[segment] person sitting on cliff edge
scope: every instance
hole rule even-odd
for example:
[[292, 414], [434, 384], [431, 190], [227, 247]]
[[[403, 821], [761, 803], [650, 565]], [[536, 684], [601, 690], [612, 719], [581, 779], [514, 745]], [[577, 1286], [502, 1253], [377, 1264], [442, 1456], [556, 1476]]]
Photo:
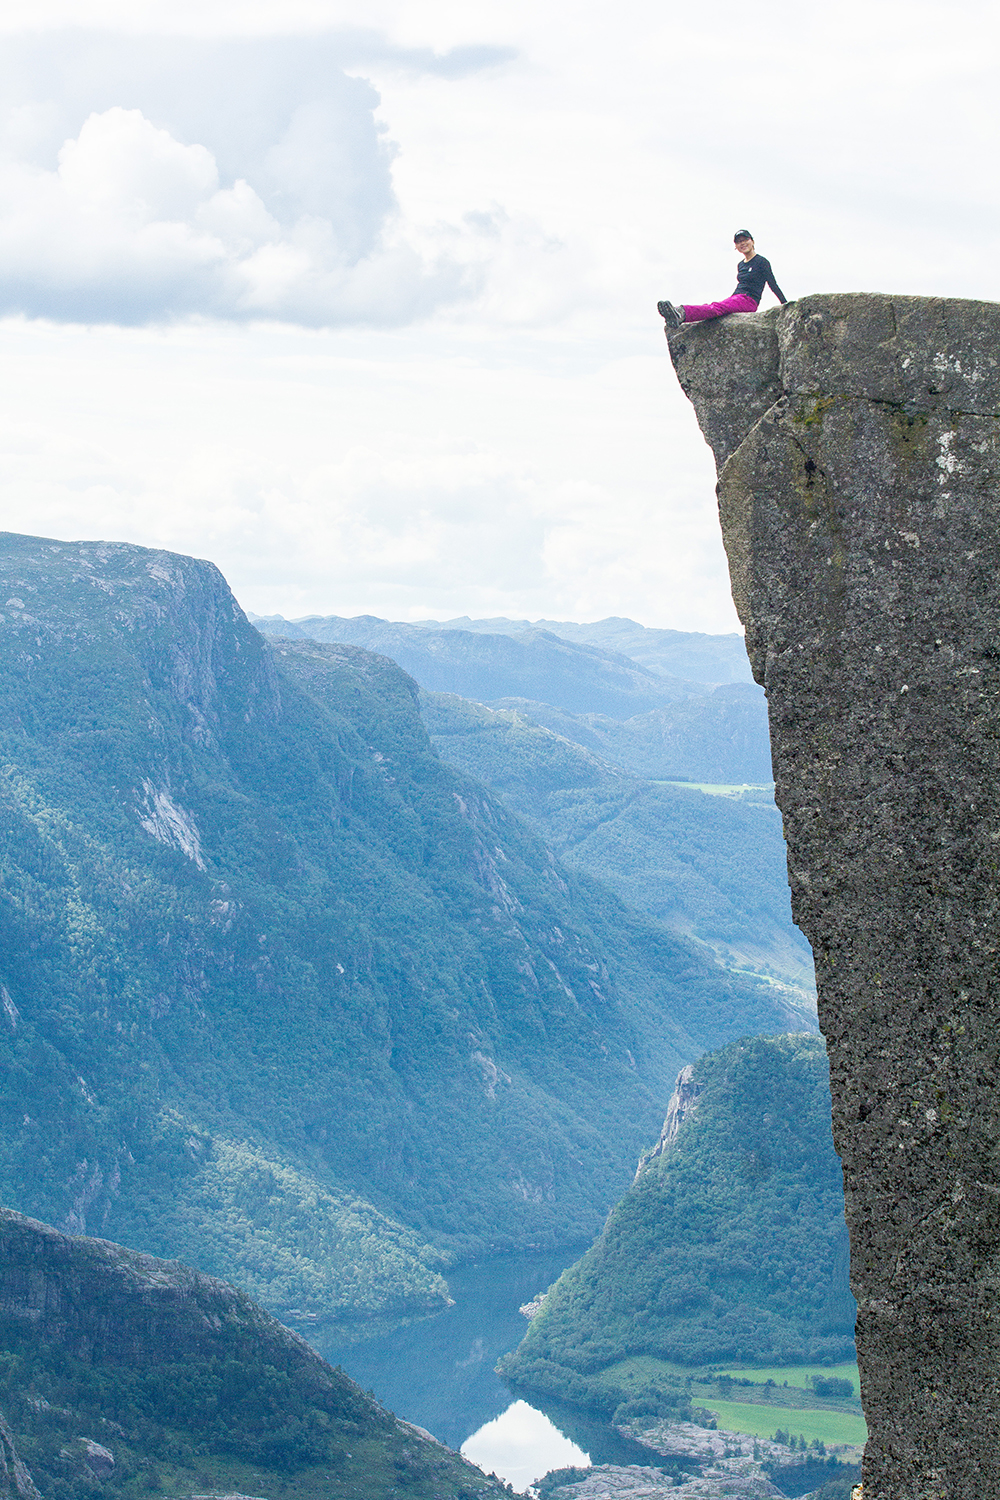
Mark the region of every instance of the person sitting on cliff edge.
[[743, 229], [734, 234], [734, 246], [744, 259], [737, 268], [737, 286], [733, 295], [723, 300], [701, 305], [675, 305], [668, 301], [657, 302], [657, 310], [666, 321], [666, 332], [685, 323], [714, 319], [738, 312], [756, 312], [766, 284], [772, 289], [781, 304], [785, 304], [787, 300], [777, 284], [769, 260], [755, 252], [754, 242], [749, 230]]

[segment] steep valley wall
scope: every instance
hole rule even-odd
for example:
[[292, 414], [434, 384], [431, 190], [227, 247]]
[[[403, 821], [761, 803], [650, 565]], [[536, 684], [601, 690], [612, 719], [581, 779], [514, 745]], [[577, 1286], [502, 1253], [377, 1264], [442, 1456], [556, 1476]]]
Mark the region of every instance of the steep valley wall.
[[720, 512], [735, 596], [755, 676], [767, 691], [777, 796], [784, 820], [794, 915], [814, 948], [821, 1022], [830, 1054], [835, 1142], [844, 1167], [862, 1392], [870, 1433], [864, 1468], [864, 1500], [951, 1500], [1000, 1494], [1000, 998], [998, 991], [1000, 772], [1000, 305], [862, 294], [815, 296], [769, 313], [680, 328], [669, 339], [674, 366], [718, 460]]

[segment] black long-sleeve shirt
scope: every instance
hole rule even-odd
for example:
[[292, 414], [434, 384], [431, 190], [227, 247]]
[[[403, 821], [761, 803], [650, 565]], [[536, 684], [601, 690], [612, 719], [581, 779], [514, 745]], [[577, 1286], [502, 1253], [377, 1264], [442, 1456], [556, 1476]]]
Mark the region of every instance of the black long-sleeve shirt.
[[760, 254], [756, 254], [748, 261], [744, 260], [738, 265], [736, 293], [747, 295], [757, 303], [760, 301], [765, 285], [769, 286], [783, 305], [787, 300], [775, 281], [770, 262]]

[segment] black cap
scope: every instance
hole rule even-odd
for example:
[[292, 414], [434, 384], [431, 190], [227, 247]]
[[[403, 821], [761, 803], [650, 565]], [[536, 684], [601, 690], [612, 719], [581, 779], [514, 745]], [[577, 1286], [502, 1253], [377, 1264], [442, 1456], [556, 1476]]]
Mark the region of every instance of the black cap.
[[749, 230], [745, 229], [741, 229], [734, 234], [734, 243], [744, 238], [752, 239], [753, 237]]

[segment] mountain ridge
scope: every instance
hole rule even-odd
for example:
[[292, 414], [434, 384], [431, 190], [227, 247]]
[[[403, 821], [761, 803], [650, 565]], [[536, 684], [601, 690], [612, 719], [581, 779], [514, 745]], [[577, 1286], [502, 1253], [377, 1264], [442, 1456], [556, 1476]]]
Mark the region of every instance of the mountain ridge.
[[572, 711], [601, 712], [620, 717], [703, 693], [703, 685], [662, 676], [621, 653], [578, 642], [567, 641], [548, 631], [532, 629], [517, 635], [456, 630], [432, 630], [365, 616], [351, 620], [338, 617], [310, 618], [294, 624], [262, 618], [254, 622], [268, 636], [355, 645], [390, 657], [430, 691], [461, 691], [463, 696], [492, 700], [529, 687], [534, 697], [545, 698], [552, 684], [558, 681], [560, 706]]
[[[259, 629], [268, 636], [351, 644], [385, 654], [411, 674], [424, 692], [446, 692], [495, 707], [516, 709], [631, 772], [648, 778], [760, 782], [772, 779], [765, 704], [759, 688], [750, 680], [741, 637], [694, 637], [678, 632], [648, 631], [630, 621], [615, 621], [608, 640], [597, 626], [560, 624], [563, 635], [537, 628], [491, 633], [488, 621], [457, 622], [440, 631], [424, 624], [385, 621], [375, 617], [311, 616], [297, 622], [255, 617]], [[663, 660], [678, 659], [698, 675], [683, 679], [664, 673]], [[667, 653], [655, 643], [661, 636], [682, 637], [683, 648], [668, 644]], [[623, 653], [621, 644], [640, 651], [643, 661]], [[712, 681], [705, 663], [713, 667], [721, 682]], [[602, 644], [586, 638], [596, 630]]]
[[[391, 622], [375, 616], [348, 617], [309, 615], [288, 622], [282, 615], [259, 616], [249, 612], [249, 618], [266, 632], [292, 634], [313, 623], [333, 628], [395, 625], [406, 631], [460, 632], [517, 636], [541, 631], [575, 644], [587, 645], [626, 657], [644, 667], [668, 677], [714, 684], [729, 682], [752, 683], [742, 635], [735, 632], [719, 635], [643, 626], [628, 618], [611, 616], [596, 622], [513, 619], [498, 617], [475, 619], [465, 616], [443, 621], [431, 619]], [[282, 630], [282, 626], [294, 626], [294, 631]]]

